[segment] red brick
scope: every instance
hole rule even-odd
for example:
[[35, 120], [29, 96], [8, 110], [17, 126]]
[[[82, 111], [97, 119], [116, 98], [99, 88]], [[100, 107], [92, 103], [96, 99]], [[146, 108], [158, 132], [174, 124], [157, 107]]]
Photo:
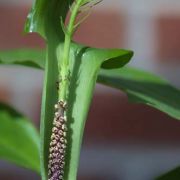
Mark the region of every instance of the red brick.
[[157, 54], [159, 60], [160, 58], [160, 61], [173, 63], [174, 62], [178, 62], [180, 63], [180, 22], [180, 15], [160, 15], [157, 19], [156, 23], [157, 25], [157, 36], [156, 38], [158, 43]]
[[143, 105], [132, 104], [128, 103], [126, 97], [122, 98], [121, 94], [113, 94], [109, 95], [105, 94], [103, 95], [95, 95], [92, 106], [90, 111], [85, 130], [85, 138], [84, 140], [85, 144], [94, 143], [111, 143], [134, 142], [139, 142], [168, 144], [169, 143], [179, 143], [180, 133], [180, 122], [159, 111], [147, 106]]
[[0, 102], [8, 103], [6, 102], [8, 102], [10, 97], [10, 93], [7, 88], [3, 87], [2, 86], [1, 84], [0, 93]]

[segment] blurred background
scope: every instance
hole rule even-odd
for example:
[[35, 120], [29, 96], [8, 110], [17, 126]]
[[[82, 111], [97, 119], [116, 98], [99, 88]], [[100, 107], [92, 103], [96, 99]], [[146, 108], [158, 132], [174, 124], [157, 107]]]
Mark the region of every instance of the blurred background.
[[[180, 122], [171, 118], [164, 114], [147, 106], [130, 104], [127, 99], [126, 95], [119, 91], [99, 85], [97, 85], [94, 95], [86, 126], [80, 163], [79, 176], [78, 180], [153, 180], [153, 178], [167, 171], [180, 165]], [[177, 87], [180, 88], [180, 0], [105, 0], [94, 9], [92, 14], [79, 29], [75, 36], [75, 40], [90, 46], [115, 48], [128, 48], [135, 50], [135, 55], [131, 63], [131, 65], [153, 72], [168, 80]], [[6, 102], [12, 105], [18, 110], [28, 116], [39, 127], [40, 108], [43, 79], [43, 72], [39, 70], [35, 70], [18, 66], [14, 67], [10, 66], [0, 66], [0, 101]], [[23, 26], [28, 12], [32, 4], [32, 0], [0, 0], [0, 50], [25, 47], [44, 48], [45, 46], [44, 42], [37, 34], [23, 35]], [[0, 161], [0, 180], [36, 180], [41, 179], [35, 174], [27, 170], [23, 169], [4, 161]]]

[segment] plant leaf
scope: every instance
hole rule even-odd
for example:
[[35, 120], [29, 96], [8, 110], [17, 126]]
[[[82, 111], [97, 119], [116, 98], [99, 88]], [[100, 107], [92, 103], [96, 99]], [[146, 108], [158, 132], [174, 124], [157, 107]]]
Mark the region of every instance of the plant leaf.
[[40, 169], [39, 150], [39, 136], [36, 129], [34, 127], [25, 117], [16, 111], [12, 108], [4, 104], [0, 103], [0, 154], [0, 158], [10, 161], [14, 163], [23, 167], [28, 168], [37, 172], [40, 173]]
[[[133, 54], [132, 51], [122, 50], [113, 50], [98, 49], [81, 46], [75, 44], [71, 45], [71, 51], [70, 58], [72, 66], [71, 69], [71, 78], [68, 103], [69, 107], [68, 108], [68, 119], [69, 121], [68, 128], [71, 132], [68, 137], [69, 142], [70, 142], [69, 146], [67, 150], [67, 159], [65, 173], [65, 179], [72, 180], [76, 179], [80, 151], [83, 134], [84, 128], [85, 123], [91, 100], [98, 73], [103, 63], [105, 63], [116, 60], [119, 61], [119, 67], [121, 67], [127, 63], [128, 63]], [[125, 54], [130, 58], [124, 58]], [[62, 52], [62, 47], [58, 50]]]
[[170, 171], [163, 175], [155, 179], [156, 180], [179, 180], [180, 178], [180, 167], [179, 167], [175, 169]]
[[62, 40], [64, 39], [64, 34], [61, 26], [60, 19], [61, 17], [64, 22], [66, 15], [73, 0], [55, 0], [51, 1], [47, 0], [36, 0], [27, 18], [27, 20], [25, 26], [25, 32], [35, 32], [39, 33], [42, 37], [51, 41], [53, 39], [48, 37], [52, 37], [52, 36]]
[[[117, 59], [123, 63], [119, 62], [119, 66], [122, 66], [130, 60], [130, 59], [123, 60], [126, 53], [129, 58], [133, 55], [132, 51], [122, 50], [110, 50], [90, 48], [75, 44], [72, 44], [71, 47], [70, 57], [71, 71], [71, 78], [68, 103], [68, 127], [70, 134], [68, 132], [68, 147], [66, 157], [67, 159], [65, 171], [65, 179], [72, 180], [76, 179], [77, 169], [78, 168], [79, 156], [82, 138], [84, 126], [90, 103], [94, 87], [97, 77], [98, 72], [103, 62], [110, 62], [111, 58], [113, 61], [115, 57], [120, 57]], [[54, 115], [54, 104], [58, 102], [57, 94], [57, 90], [55, 84], [57, 80], [57, 73], [54, 72], [57, 68], [57, 64], [51, 61], [52, 60], [51, 55], [55, 58], [54, 54], [56, 53], [57, 55], [57, 59], [60, 61], [63, 49], [63, 44], [60, 44], [54, 53], [51, 51], [55, 48], [49, 50], [49, 63], [46, 69], [45, 86], [43, 97], [42, 110], [42, 122], [41, 127], [42, 147], [43, 145], [42, 153], [43, 157], [41, 159], [43, 163], [42, 168], [43, 173], [41, 177], [45, 180], [47, 179], [47, 169], [49, 149], [49, 145], [51, 133], [52, 123]]]
[[15, 50], [11, 50], [1, 51], [0, 54], [0, 64], [7, 64], [5, 65], [11, 64], [22, 65], [37, 68], [44, 69], [45, 63], [45, 52], [43, 50], [27, 49], [13, 49]]
[[168, 84], [168, 82], [152, 74], [133, 68], [125, 67], [125, 68], [114, 70], [101, 70], [101, 71], [98, 77], [98, 82], [116, 88], [123, 90], [127, 94], [130, 101], [138, 103], [143, 103], [153, 107], [167, 114], [172, 117], [177, 119], [180, 120], [180, 90], [179, 90], [172, 86]]
[[45, 73], [43, 93], [42, 99], [41, 114], [40, 136], [41, 138], [40, 154], [41, 170], [41, 174], [42, 180], [48, 180], [47, 176], [48, 170], [47, 170], [49, 150], [49, 144], [51, 131], [54, 112], [54, 104], [57, 103], [58, 95], [56, 86], [58, 79], [58, 64], [57, 59], [56, 50], [60, 43], [63, 43], [64, 37], [64, 33], [61, 24], [64, 23], [67, 13], [72, 2], [72, 0], [55, 0], [51, 1], [47, 0], [36, 0], [27, 18], [27, 21], [25, 27], [25, 32], [36, 32], [40, 34], [48, 43], [46, 51], [46, 58]]

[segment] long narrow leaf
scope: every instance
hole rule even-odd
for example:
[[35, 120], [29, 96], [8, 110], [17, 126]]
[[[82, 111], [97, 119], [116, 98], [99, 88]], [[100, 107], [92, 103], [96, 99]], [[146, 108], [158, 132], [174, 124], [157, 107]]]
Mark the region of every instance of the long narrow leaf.
[[26, 49], [12, 49], [14, 50], [10, 50], [2, 51], [0, 53], [0, 64], [10, 65], [8, 64], [22, 65], [37, 68], [44, 69], [45, 63], [45, 52], [44, 50]]
[[128, 96], [129, 100], [133, 102], [146, 104], [160, 110], [161, 111], [167, 114], [176, 119], [180, 120], [180, 90], [179, 90], [172, 86], [166, 81], [150, 73], [149, 73], [132, 68], [126, 68], [128, 67], [120, 69], [106, 71], [108, 70], [101, 70], [101, 71], [98, 78], [98, 82], [116, 88], [123, 90]]

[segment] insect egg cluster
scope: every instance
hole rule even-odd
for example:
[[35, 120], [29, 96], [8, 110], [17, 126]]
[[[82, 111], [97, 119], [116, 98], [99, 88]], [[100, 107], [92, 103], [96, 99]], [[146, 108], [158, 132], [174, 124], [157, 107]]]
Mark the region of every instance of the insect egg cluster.
[[53, 122], [53, 126], [50, 144], [49, 152], [49, 156], [48, 171], [49, 169], [48, 178], [49, 176], [48, 180], [63, 180], [64, 172], [65, 161], [65, 157], [67, 141], [66, 134], [67, 130], [66, 123], [66, 114], [65, 116], [66, 108], [66, 103], [62, 101], [60, 101], [56, 104], [55, 105], [55, 114]]

